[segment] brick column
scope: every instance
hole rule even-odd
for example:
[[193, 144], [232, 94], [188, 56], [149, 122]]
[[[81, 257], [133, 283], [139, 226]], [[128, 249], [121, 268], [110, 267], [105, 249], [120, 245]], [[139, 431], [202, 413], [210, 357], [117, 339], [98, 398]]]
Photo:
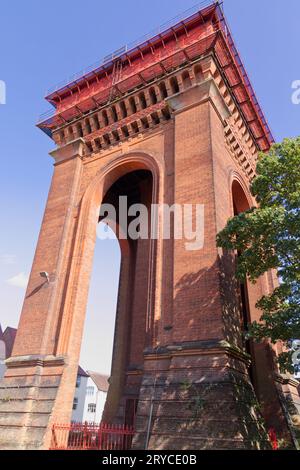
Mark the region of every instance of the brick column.
[[[43, 448], [43, 440], [65, 365], [68, 360], [66, 356], [56, 355], [56, 347], [60, 317], [68, 268], [68, 259], [74, 236], [75, 219], [82, 168], [83, 139], [77, 139], [50, 153], [55, 160], [53, 177], [28, 285], [12, 355], [6, 362], [7, 368], [5, 376], [0, 385], [0, 448], [26, 449], [31, 448]], [[48, 272], [48, 280], [41, 276], [40, 272]]]
[[[144, 373], [140, 393], [136, 426], [137, 432], [134, 441], [134, 448], [165, 449], [235, 449], [268, 448], [268, 440], [265, 430], [257, 418], [254, 391], [247, 372], [249, 357], [240, 349], [226, 341], [224, 322], [224, 309], [220, 281], [219, 253], [216, 244], [217, 225], [216, 208], [218, 202], [215, 197], [214, 150], [212, 142], [219, 138], [215, 145], [225, 153], [224, 140], [220, 135], [229, 111], [213, 80], [209, 79], [167, 99], [174, 116], [174, 144], [175, 180], [174, 204], [204, 204], [204, 247], [195, 251], [188, 251], [185, 246], [186, 240], [174, 240], [173, 257], [174, 262], [173, 279], [173, 308], [169, 326], [169, 343], [163, 343], [158, 339], [156, 347], [145, 350]], [[223, 412], [230, 409], [230, 413]]]

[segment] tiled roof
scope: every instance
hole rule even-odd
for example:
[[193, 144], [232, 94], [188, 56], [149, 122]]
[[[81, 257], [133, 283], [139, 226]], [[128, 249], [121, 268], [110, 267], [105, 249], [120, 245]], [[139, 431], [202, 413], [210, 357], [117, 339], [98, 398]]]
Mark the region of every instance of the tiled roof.
[[77, 374], [78, 376], [89, 377], [89, 375], [82, 369], [80, 365], [79, 364]]
[[109, 383], [108, 381], [109, 377], [110, 376], [91, 371], [87, 371], [88, 374], [94, 382], [98, 389], [99, 390], [105, 392], [107, 392], [109, 387]]
[[4, 340], [6, 347], [6, 358], [8, 358], [11, 356], [14, 343], [17, 331], [17, 328], [7, 327], [3, 333], [2, 335], [2, 339]]

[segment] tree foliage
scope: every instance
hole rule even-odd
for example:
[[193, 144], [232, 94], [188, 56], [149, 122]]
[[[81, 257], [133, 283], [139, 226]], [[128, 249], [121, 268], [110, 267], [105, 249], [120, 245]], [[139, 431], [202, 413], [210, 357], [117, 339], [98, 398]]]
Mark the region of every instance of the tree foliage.
[[[254, 283], [260, 276], [271, 269], [276, 269], [278, 273], [280, 284], [271, 295], [264, 296], [257, 305], [262, 311], [261, 322], [253, 322], [248, 331], [257, 341], [269, 337], [273, 343], [280, 340], [286, 343], [291, 340], [300, 338], [300, 137], [293, 139], [285, 139], [282, 143], [273, 145], [268, 153], [260, 153], [257, 168], [257, 175], [251, 186], [251, 191], [259, 205], [229, 220], [226, 227], [217, 236], [217, 245], [230, 250], [238, 250], [241, 254], [238, 259], [237, 272], [237, 277], [242, 280], [247, 277]], [[290, 353], [283, 353], [279, 360], [282, 369], [291, 370]]]

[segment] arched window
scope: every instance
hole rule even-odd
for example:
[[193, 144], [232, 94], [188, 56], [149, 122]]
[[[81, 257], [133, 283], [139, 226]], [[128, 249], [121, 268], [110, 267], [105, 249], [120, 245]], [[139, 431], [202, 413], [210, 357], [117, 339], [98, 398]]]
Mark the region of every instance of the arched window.
[[70, 140], [73, 140], [74, 138], [74, 133], [72, 125], [71, 127], [70, 125], [68, 129], [69, 135]]
[[113, 121], [116, 122], [118, 121], [118, 117], [116, 109], [114, 105], [111, 108], [112, 118], [113, 116]]
[[126, 118], [127, 116], [127, 111], [126, 106], [124, 102], [125, 101], [121, 101], [119, 105], [120, 107], [122, 118]]
[[192, 84], [189, 72], [188, 71], [184, 71], [182, 75], [182, 80], [184, 89], [186, 89], [190, 87], [191, 87]]
[[149, 127], [148, 119], [145, 117], [141, 119], [141, 122], [144, 129], [148, 129]]
[[[135, 100], [132, 95], [130, 99], [129, 97], [129, 103], [130, 109], [132, 114], [135, 114], [136, 112], [136, 105]], [[145, 102], [146, 104], [146, 99]]]
[[65, 142], [65, 135], [63, 130], [61, 130], [59, 134], [59, 138], [61, 143], [64, 144]]
[[99, 130], [100, 126], [99, 120], [97, 115], [94, 115], [93, 118], [94, 125], [96, 130]]
[[171, 89], [173, 94], [175, 94], [179, 92], [179, 87], [177, 77], [176, 78], [175, 76], [170, 79], [170, 83]]
[[139, 128], [137, 122], [135, 121], [131, 123], [131, 126], [134, 133], [138, 133], [139, 132]]
[[91, 132], [91, 127], [89, 119], [86, 119], [85, 122], [85, 126], [87, 134], [90, 134]]
[[151, 104], [156, 104], [157, 102], [157, 98], [155, 90], [152, 86], [149, 90], [149, 92], [150, 100]]
[[147, 106], [147, 105], [144, 93], [142, 92], [138, 95], [142, 110], [143, 108], [144, 110]]
[[201, 66], [198, 63], [194, 68], [194, 74], [197, 82], [199, 82], [203, 80], [203, 74]]
[[158, 85], [159, 87], [162, 98], [166, 98], [168, 95], [166, 87], [165, 82], [162, 82]]
[[108, 111], [104, 110], [102, 112], [103, 122], [104, 120], [104, 126], [108, 126], [109, 125], [109, 121], [107, 112]]
[[129, 132], [127, 126], [123, 126], [121, 129], [122, 133], [123, 133], [124, 137], [128, 137], [129, 136]]
[[104, 134], [103, 137], [104, 141], [106, 145], [111, 145], [111, 141], [109, 136], [108, 134]]
[[158, 114], [155, 112], [151, 114], [151, 118], [154, 124], [159, 124], [160, 122], [160, 120]]
[[83, 132], [81, 123], [77, 123], [76, 125], [77, 133], [78, 137], [83, 137]]
[[120, 139], [119, 135], [117, 131], [113, 131], [112, 134], [115, 140], [118, 142]]

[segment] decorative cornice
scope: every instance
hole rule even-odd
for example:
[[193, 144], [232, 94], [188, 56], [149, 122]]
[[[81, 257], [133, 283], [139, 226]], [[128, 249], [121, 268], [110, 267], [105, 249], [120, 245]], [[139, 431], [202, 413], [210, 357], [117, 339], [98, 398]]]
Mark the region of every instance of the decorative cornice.
[[[214, 57], [223, 79], [223, 87], [227, 88], [247, 125], [257, 147], [262, 150], [268, 150], [273, 140], [272, 136], [254, 93], [227, 26], [222, 11], [215, 5], [206, 17], [202, 9], [200, 15], [193, 15], [152, 39], [152, 44], [148, 41], [144, 44], [110, 62], [93, 73], [79, 77], [73, 82], [49, 95], [48, 99], [56, 108], [51, 115], [44, 116], [39, 122], [38, 126], [54, 139], [54, 133], [77, 120], [86, 119], [88, 113], [96, 112], [103, 106], [108, 106], [118, 99], [126, 99], [129, 94], [153, 85], [171, 75], [174, 77], [181, 69], [203, 59], [208, 54]], [[211, 26], [213, 17], [214, 27], [213, 32]], [[168, 47], [164, 42], [168, 36]]]

